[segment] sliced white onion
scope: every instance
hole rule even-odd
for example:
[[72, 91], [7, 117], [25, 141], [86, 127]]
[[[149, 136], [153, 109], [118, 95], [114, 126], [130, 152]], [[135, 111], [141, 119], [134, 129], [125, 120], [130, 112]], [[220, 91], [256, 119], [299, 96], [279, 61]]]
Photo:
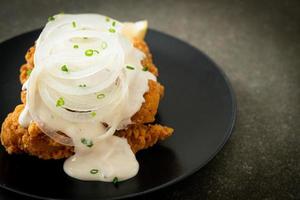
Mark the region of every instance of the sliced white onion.
[[[112, 28], [117, 32], [113, 33], [108, 32], [112, 25], [106, 22], [106, 17], [99, 15], [55, 15], [55, 20], [48, 23], [42, 32], [36, 43], [36, 49], [34, 57], [35, 67], [30, 76], [27, 86], [28, 90], [27, 95], [27, 99], [28, 109], [32, 118], [38, 125], [43, 132], [56, 141], [65, 145], [75, 145], [71, 138], [60, 134], [62, 132], [68, 135], [72, 129], [72, 125], [79, 123], [85, 124], [106, 123], [108, 126], [104, 134], [99, 135], [94, 139], [101, 140], [109, 136], [113, 135], [115, 131], [131, 122], [130, 117], [139, 110], [141, 104], [144, 100], [143, 95], [148, 89], [148, 79], [156, 79], [150, 72], [144, 72], [141, 64], [144, 54], [133, 46], [130, 40], [121, 34], [122, 24], [116, 21], [116, 25]], [[57, 126], [61, 121], [68, 124], [69, 128]], [[94, 50], [92, 56], [86, 56], [85, 52], [90, 49]], [[64, 102], [62, 105], [56, 105], [59, 98], [63, 98]], [[134, 66], [134, 71], [126, 68], [127, 65]], [[72, 22], [76, 20], [76, 28], [72, 27]], [[132, 89], [139, 94], [129, 94]], [[64, 64], [67, 68], [67, 72], [61, 68]], [[73, 49], [74, 43], [80, 48]], [[132, 86], [132, 84], [141, 84], [141, 86]], [[84, 84], [84, 88], [78, 86]], [[99, 94], [101, 98], [97, 98]]]

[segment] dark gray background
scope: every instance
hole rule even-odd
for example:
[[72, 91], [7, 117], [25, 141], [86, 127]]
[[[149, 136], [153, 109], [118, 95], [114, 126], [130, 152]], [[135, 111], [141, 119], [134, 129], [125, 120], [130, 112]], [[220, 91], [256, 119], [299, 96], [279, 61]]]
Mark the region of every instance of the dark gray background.
[[[141, 199], [152, 199], [156, 198], [169, 199], [263, 199], [267, 200], [276, 199], [300, 199], [300, 88], [300, 1], [268, 1], [264, 0], [248, 1], [235, 0], [231, 1], [138, 1], [95, 1], [51, 0], [46, 1], [22, 0], [0, 0], [0, 42], [14, 36], [43, 26], [49, 16], [62, 11], [67, 13], [92, 12], [104, 14], [123, 21], [133, 21], [147, 18], [151, 28], [164, 32], [179, 38], [191, 44], [205, 52], [223, 69], [228, 76], [236, 93], [238, 105], [238, 116], [235, 130], [231, 138], [220, 153], [206, 166], [194, 175], [175, 185], [142, 197]], [[0, 189], [0, 199], [23, 199], [25, 198]]]

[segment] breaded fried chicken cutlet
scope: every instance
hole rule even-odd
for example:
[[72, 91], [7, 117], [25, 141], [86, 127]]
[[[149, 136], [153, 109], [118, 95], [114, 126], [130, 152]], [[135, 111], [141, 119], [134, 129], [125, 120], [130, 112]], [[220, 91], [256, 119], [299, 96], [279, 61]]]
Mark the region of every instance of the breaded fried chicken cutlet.
[[[19, 115], [24, 108], [24, 104], [26, 103], [26, 92], [22, 90], [21, 95], [22, 104], [18, 105], [13, 112], [9, 114], [2, 125], [1, 134], [1, 141], [8, 153], [27, 153], [38, 157], [42, 159], [59, 159], [68, 157], [73, 154], [73, 147], [61, 145], [50, 138], [42, 132], [33, 121], [28, 128], [22, 128], [18, 122]], [[154, 125], [146, 125], [144, 124], [154, 122], [160, 99], [163, 98], [164, 88], [160, 83], [149, 80], [149, 86], [150, 88], [148, 92], [144, 94], [145, 101], [140, 110], [131, 119], [137, 124], [131, 125], [128, 129], [117, 131], [115, 134], [121, 137], [126, 137], [134, 153], [140, 150], [145, 149], [153, 145], [159, 140], [163, 140], [168, 137], [173, 133], [173, 129], [168, 127], [156, 124]], [[134, 39], [134, 45], [145, 53], [146, 57], [142, 60], [143, 66], [148, 67], [149, 71], [157, 76], [158, 75], [158, 71], [152, 61], [152, 57], [148, 47], [145, 41]], [[31, 47], [25, 56], [27, 63], [21, 66], [20, 73], [20, 78], [21, 84], [25, 82], [29, 76], [31, 71], [34, 67], [33, 58], [35, 48]]]
[[[35, 45], [28, 50], [25, 57], [26, 63], [20, 67], [20, 82], [27, 87], [21, 91], [21, 104], [16, 107], [13, 112], [8, 115], [2, 125], [1, 132], [1, 143], [9, 154], [20, 153], [26, 153], [44, 159], [59, 159], [77, 156], [77, 160], [84, 162], [92, 162], [91, 166], [100, 168], [107, 175], [95, 179], [103, 181], [112, 181], [115, 176], [124, 181], [137, 173], [138, 166], [133, 155], [140, 150], [145, 149], [172, 135], [173, 129], [169, 127], [154, 123], [160, 101], [164, 93], [164, 88], [156, 79], [158, 71], [152, 60], [152, 56], [146, 43], [138, 34], [131, 37], [134, 24], [126, 25], [127, 33], [121, 30], [125, 25], [110, 18], [92, 14], [84, 14], [80, 15], [55, 15], [53, 22], [48, 23]], [[70, 52], [77, 53], [81, 48], [85, 48], [82, 59], [87, 59], [93, 66], [94, 59], [100, 59], [96, 62], [102, 62], [108, 65], [106, 59], [97, 58], [98, 54], [103, 54], [107, 51], [116, 51], [108, 45], [119, 47], [114, 42], [119, 42], [124, 51], [125, 69], [118, 69], [121, 75], [116, 79], [115, 84], [111, 85], [111, 90], [105, 89], [95, 94], [98, 99], [104, 102], [110, 95], [128, 95], [124, 91], [128, 91], [135, 95], [144, 90], [142, 97], [136, 98], [129, 95], [128, 99], [132, 99], [131, 107], [125, 108], [123, 112], [115, 111], [114, 117], [104, 115], [100, 118], [103, 111], [98, 111], [102, 104], [98, 103], [93, 107], [93, 102], [78, 106], [73, 101], [75, 95], [68, 88], [59, 93], [60, 89], [51, 90], [53, 86], [49, 83], [60, 82], [63, 76], [66, 86], [71, 78], [72, 74], [77, 68], [71, 69], [72, 60], [65, 64], [60, 64], [58, 68], [61, 72], [51, 71], [52, 79], [46, 76], [40, 81], [38, 89], [33, 93], [33, 82], [38, 80], [38, 73], [42, 74], [45, 67], [39, 61], [48, 62], [47, 58], [39, 59], [47, 51], [41, 50], [47, 40], [60, 40], [51, 31], [56, 29], [60, 31], [72, 31], [73, 36], [69, 41], [73, 42]], [[86, 131], [79, 137], [82, 128], [74, 129], [58, 124], [65, 129], [61, 128], [56, 132], [66, 139], [72, 139], [70, 144], [61, 142], [50, 135], [54, 132], [42, 123], [43, 113], [50, 113], [47, 106], [38, 103], [34, 103], [39, 113], [35, 119], [33, 115], [25, 126], [19, 123], [26, 111], [35, 108], [31, 102], [39, 98], [47, 103], [46, 95], [41, 95], [33, 100], [32, 95], [38, 92], [47, 91], [49, 96], [54, 96], [58, 99], [54, 104], [52, 118], [62, 116], [75, 121], [69, 124], [79, 124], [87, 130], [86, 125], [98, 128], [93, 117], [103, 121], [98, 132], [102, 131], [103, 135], [98, 136], [96, 130], [94, 135], [86, 135]], [[80, 172], [85, 170], [82, 164], [74, 163], [74, 159], [65, 162], [64, 169], [69, 175], [82, 180], [95, 180], [90, 172]], [[87, 27], [94, 28], [94, 19], [101, 21], [103, 17], [103, 28], [108, 23], [112, 28], [100, 38], [102, 49], [98, 50], [93, 45], [95, 39], [93, 33], [86, 28], [84, 22]], [[80, 94], [86, 95], [91, 93], [83, 91], [90, 89], [89, 85], [104, 77], [104, 75], [90, 82], [94, 77], [91, 74], [89, 79], [81, 79], [86, 81], [73, 90]], [[132, 104], [137, 103], [141, 102], [139, 109], [129, 118], [120, 119], [115, 125], [114, 120], [126, 112], [131, 112], [138, 107]], [[115, 168], [107, 167], [102, 163], [112, 162], [108, 165], [113, 165], [123, 159], [127, 161], [129, 166]], [[60, 30], [59, 25], [70, 22], [70, 27]], [[113, 148], [102, 157], [103, 149], [107, 149], [106, 144]], [[139, 76], [150, 77], [142, 89], [143, 81]], [[123, 39], [123, 36], [115, 36], [118, 31], [131, 39]], [[140, 58], [141, 51], [144, 55], [137, 65], [135, 59]], [[75, 76], [86, 77], [85, 71], [78, 75], [74, 72]], [[109, 102], [118, 102], [117, 106], [124, 105], [111, 98]], [[130, 153], [126, 150], [128, 144], [134, 154]], [[66, 46], [60, 46], [50, 50], [55, 51]], [[110, 68], [106, 69], [108, 78], [110, 77]], [[101, 165], [92, 160], [100, 159]], [[140, 64], [142, 68], [140, 72], [136, 72]], [[85, 154], [90, 154], [85, 158], [78, 157]], [[84, 38], [78, 40], [81, 33]], [[132, 81], [141, 81], [131, 85]], [[54, 59], [60, 59], [60, 54]], [[43, 84], [50, 84], [48, 88]], [[49, 119], [49, 128], [52, 122]], [[114, 128], [114, 133], [109, 132]], [[87, 18], [92, 22], [86, 22]], [[133, 73], [137, 73], [132, 79]], [[82, 171], [76, 171], [77, 167]], [[131, 41], [132, 47], [128, 46]], [[50, 64], [57, 62], [49, 61]], [[124, 83], [129, 84], [126, 88]], [[121, 82], [127, 78], [129, 80]], [[90, 97], [86, 100], [90, 102]], [[82, 120], [85, 116], [86, 121]], [[77, 28], [81, 30], [72, 30]], [[54, 119], [53, 123], [57, 123]], [[101, 34], [99, 30], [95, 28]]]

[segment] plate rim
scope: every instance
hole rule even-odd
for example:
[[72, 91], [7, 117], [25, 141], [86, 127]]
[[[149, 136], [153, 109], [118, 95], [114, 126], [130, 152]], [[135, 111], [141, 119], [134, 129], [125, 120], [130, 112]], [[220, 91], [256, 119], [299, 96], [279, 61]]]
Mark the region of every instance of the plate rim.
[[[232, 100], [232, 108], [231, 112], [232, 118], [229, 126], [226, 131], [224, 135], [223, 141], [218, 145], [215, 152], [209, 156], [207, 160], [200, 165], [186, 173], [171, 180], [167, 182], [162, 184], [143, 191], [129, 194], [122, 195], [117, 197], [110, 197], [105, 199], [116, 200], [135, 197], [151, 193], [175, 184], [185, 179], [198, 171], [206, 165], [222, 150], [224, 146], [228, 141], [232, 134], [235, 128], [237, 116], [237, 105], [236, 96], [231, 83], [228, 77], [222, 68], [217, 65], [207, 54], [203, 52], [199, 49], [188, 42], [180, 38], [178, 38], [167, 33], [152, 28], [148, 28], [148, 32], [152, 31], [151, 32], [163, 35], [163, 36], [172, 38], [188, 46], [201, 54], [213, 64], [212, 67], [216, 68], [220, 73], [224, 79], [225, 82], [229, 90], [230, 96]], [[69, 198], [61, 198], [45, 197], [20, 191], [6, 186], [5, 184], [0, 184], [0, 187], [11, 192], [33, 198], [45, 200], [72, 200]], [[7, 43], [12, 40], [27, 34], [31, 34], [38, 31], [42, 31], [43, 26], [29, 31], [27, 31], [5, 39], [0, 42], [0, 45], [3, 45], [3, 43]]]

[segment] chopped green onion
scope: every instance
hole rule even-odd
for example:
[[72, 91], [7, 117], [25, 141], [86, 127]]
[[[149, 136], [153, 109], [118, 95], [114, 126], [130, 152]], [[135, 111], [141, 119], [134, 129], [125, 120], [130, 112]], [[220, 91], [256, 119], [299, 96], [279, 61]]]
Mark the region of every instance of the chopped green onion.
[[28, 69], [26, 72], [27, 76], [29, 77], [32, 71], [32, 69]]
[[89, 140], [85, 138], [81, 138], [81, 143], [85, 145], [90, 148], [91, 147], [93, 146], [93, 141], [91, 140]]
[[103, 99], [105, 96], [105, 94], [98, 94], [97, 97], [97, 99]]
[[148, 67], [143, 67], [143, 71], [148, 71]]
[[91, 169], [90, 172], [92, 174], [96, 174], [100, 171], [97, 169]]
[[106, 22], [109, 22], [110, 20], [110, 18], [108, 17], [106, 17]]
[[81, 84], [79, 85], [77, 86], [79, 87], [86, 87], [86, 84]]
[[53, 21], [55, 20], [54, 16], [50, 16], [48, 19], [49, 23], [51, 21]]
[[88, 56], [92, 56], [93, 54], [93, 50], [91, 49], [89, 49], [85, 51], [85, 55]]
[[93, 56], [93, 54], [95, 51], [98, 55], [99, 53], [99, 51], [97, 50], [89, 49], [85, 51], [85, 55], [88, 56]]
[[74, 46], [73, 44], [73, 48], [79, 48], [79, 45], [75, 44]]
[[112, 26], [115, 26], [116, 25], [116, 21], [113, 21], [112, 24]]
[[114, 33], [117, 31], [113, 28], [111, 28], [110, 27], [109, 32]]
[[61, 65], [61, 70], [65, 72], [68, 72], [69, 71], [67, 67], [67, 65], [63, 65], [62, 67]]
[[96, 116], [96, 112], [92, 111], [94, 112], [91, 112], [91, 116], [94, 117]]
[[88, 39], [88, 37], [83, 37], [83, 39]]
[[101, 44], [101, 48], [104, 49], [106, 49], [108, 45], [107, 44], [104, 40]]
[[56, 107], [60, 107], [64, 105], [64, 100], [61, 96], [57, 101], [56, 103]]
[[113, 182], [113, 183], [115, 186], [118, 182], [118, 178], [116, 177], [114, 177]]
[[136, 69], [135, 68], [131, 66], [127, 65], [126, 68], [132, 70]]
[[76, 22], [74, 21], [72, 21], [72, 24], [73, 28], [76, 28]]

